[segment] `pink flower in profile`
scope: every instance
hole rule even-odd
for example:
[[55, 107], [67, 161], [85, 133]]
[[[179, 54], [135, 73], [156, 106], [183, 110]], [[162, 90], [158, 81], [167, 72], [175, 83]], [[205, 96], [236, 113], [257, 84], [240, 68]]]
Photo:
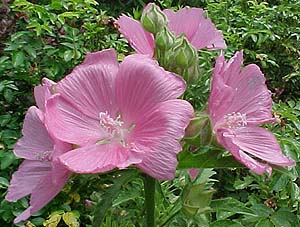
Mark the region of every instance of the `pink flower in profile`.
[[[221, 49], [225, 49], [226, 45], [222, 35], [221, 31], [217, 30], [215, 26], [209, 18], [206, 18], [205, 13], [201, 8], [183, 8], [176, 12], [169, 9], [162, 10], [166, 15], [168, 19], [168, 28], [178, 36], [183, 32], [189, 41], [197, 50], [201, 49], [206, 48], [210, 50]], [[144, 29], [140, 22], [133, 19], [127, 16], [123, 15], [115, 22], [119, 25], [119, 30], [129, 42], [133, 49], [135, 49], [138, 53], [147, 55], [152, 57], [154, 53], [155, 44], [153, 35], [145, 30]], [[149, 8], [150, 4], [155, 4], [150, 2], [145, 9]]]
[[213, 74], [211, 92], [209, 100], [208, 110], [213, 126], [213, 130], [219, 143], [232, 153], [235, 158], [257, 174], [261, 174], [265, 172], [271, 174], [272, 169], [269, 164], [284, 166], [291, 166], [295, 162], [283, 155], [280, 146], [272, 133], [258, 125], [274, 121], [271, 112], [272, 103], [271, 94], [265, 84], [265, 79], [263, 74], [257, 65], [251, 64], [242, 69], [243, 53], [238, 51], [233, 58], [226, 62], [222, 53], [217, 59]]
[[44, 86], [37, 86], [35, 89], [35, 96], [37, 104], [40, 108], [40, 109], [34, 106], [30, 107], [26, 114], [22, 131], [23, 137], [19, 139], [14, 148], [14, 152], [17, 157], [25, 159], [17, 171], [13, 174], [8, 191], [5, 199], [9, 201], [15, 201], [25, 196], [30, 194], [30, 206], [13, 221], [16, 223], [25, 220], [43, 207], [57, 195], [63, 187], [67, 181], [70, 173], [58, 160], [58, 156], [71, 149], [70, 145], [53, 138], [49, 133], [44, 124], [44, 111], [46, 99], [51, 96], [50, 87], [53, 83], [44, 79], [45, 84]]
[[166, 71], [153, 60], [143, 55], [133, 55], [126, 57], [122, 63], [118, 63], [116, 54], [113, 49], [87, 54], [83, 63], [74, 69], [73, 72], [60, 81], [55, 88], [59, 94], [48, 100], [46, 107], [46, 124], [56, 137], [63, 141], [76, 145], [80, 147], [64, 154], [60, 157], [61, 162], [72, 171], [79, 173], [100, 173], [117, 168], [122, 169], [134, 164], [144, 172], [158, 179], [172, 179], [177, 165], [176, 154], [182, 149], [178, 140], [183, 137], [185, 128], [193, 116], [193, 108], [187, 101], [177, 99], [185, 90], [185, 83], [181, 78]]

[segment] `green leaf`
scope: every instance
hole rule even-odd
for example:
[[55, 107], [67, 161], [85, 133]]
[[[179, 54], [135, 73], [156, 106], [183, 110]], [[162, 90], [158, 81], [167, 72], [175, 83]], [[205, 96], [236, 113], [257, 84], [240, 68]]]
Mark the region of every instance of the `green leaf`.
[[130, 170], [124, 171], [124, 170], [119, 173], [117, 178], [115, 178], [113, 183], [112, 186], [107, 189], [102, 196], [102, 197], [95, 207], [94, 214], [93, 227], [100, 227], [103, 221], [107, 210], [111, 207], [112, 207], [113, 202], [117, 197], [123, 185], [130, 181], [132, 179], [136, 177], [138, 172], [134, 170]]
[[273, 227], [273, 226], [272, 222], [268, 219], [261, 219], [260, 222], [259, 220], [255, 226], [256, 227]]
[[36, 54], [37, 56], [36, 51], [32, 46], [28, 45], [24, 47], [25, 51], [33, 58], [36, 58]]
[[234, 215], [235, 214], [244, 214], [255, 217], [257, 215], [254, 211], [249, 208], [246, 207], [245, 204], [244, 204], [237, 200], [231, 197], [229, 197], [222, 199], [212, 200], [210, 207], [215, 211], [227, 211], [231, 213], [230, 216]]
[[21, 51], [17, 51], [19, 52], [14, 52], [12, 56], [12, 59], [13, 67], [16, 67], [22, 65], [25, 59], [24, 53]]
[[68, 50], [64, 52], [64, 59], [67, 63], [68, 62], [72, 59], [73, 59], [75, 55], [74, 56], [74, 51], [72, 50]]
[[241, 223], [229, 220], [220, 220], [216, 221], [212, 223], [211, 223], [210, 227], [244, 227]]
[[179, 169], [194, 168], [239, 168], [244, 167], [244, 166], [235, 160], [232, 156], [220, 157], [220, 151], [210, 150], [210, 151], [198, 154], [191, 154], [193, 153], [187, 151], [185, 152], [181, 152], [178, 156], [179, 163], [178, 166]]
[[291, 227], [300, 226], [299, 220], [298, 220], [297, 216], [292, 213], [291, 210], [286, 209], [282, 208], [281, 208], [271, 216], [271, 221], [275, 226], [276, 227]]
[[6, 178], [2, 177], [0, 177], [0, 188], [4, 186], [6, 189], [9, 185], [9, 182]]
[[14, 161], [16, 159], [13, 153], [6, 152], [6, 155], [3, 157], [2, 157], [0, 161], [1, 161], [1, 166], [0, 164], [1, 170], [3, 170], [9, 167]]

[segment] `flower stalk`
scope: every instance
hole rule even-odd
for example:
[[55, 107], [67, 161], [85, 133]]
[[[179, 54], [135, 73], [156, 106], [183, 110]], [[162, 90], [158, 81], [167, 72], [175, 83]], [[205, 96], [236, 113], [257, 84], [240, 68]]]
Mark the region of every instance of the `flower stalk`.
[[155, 192], [156, 180], [150, 176], [146, 174], [144, 174], [143, 177], [144, 187], [145, 197], [145, 201], [146, 219], [146, 227], [155, 227]]

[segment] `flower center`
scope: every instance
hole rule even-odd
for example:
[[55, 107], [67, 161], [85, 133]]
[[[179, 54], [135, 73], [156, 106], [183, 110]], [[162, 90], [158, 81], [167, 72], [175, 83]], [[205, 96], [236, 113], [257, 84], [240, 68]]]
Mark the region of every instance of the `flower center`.
[[122, 125], [125, 124], [121, 121], [120, 114], [114, 121], [114, 119], [110, 117], [110, 115], [106, 112], [100, 112], [99, 115], [100, 120], [100, 124], [104, 130], [105, 129], [111, 136], [115, 136], [116, 134], [120, 134], [122, 130]]
[[242, 114], [239, 112], [233, 112], [229, 114], [226, 114], [224, 117], [224, 125], [225, 127], [234, 129], [246, 126], [247, 124], [246, 114]]
[[101, 127], [110, 135], [108, 137], [97, 142], [97, 144], [105, 144], [109, 143], [113, 141], [118, 141], [123, 147], [127, 148], [132, 146], [132, 143], [128, 144], [125, 140], [125, 136], [133, 129], [135, 125], [133, 125], [127, 129], [123, 127], [124, 123], [121, 119], [121, 117], [119, 114], [115, 119], [111, 118], [111, 116], [107, 112], [101, 112], [99, 113], [100, 123]]
[[53, 151], [46, 151], [42, 152], [36, 152], [35, 155], [36, 159], [40, 161], [45, 161], [50, 162], [52, 159], [52, 155]]

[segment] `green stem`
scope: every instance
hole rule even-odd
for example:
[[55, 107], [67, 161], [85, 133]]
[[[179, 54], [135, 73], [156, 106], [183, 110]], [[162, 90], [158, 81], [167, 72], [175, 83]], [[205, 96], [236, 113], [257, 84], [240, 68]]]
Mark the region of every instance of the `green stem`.
[[144, 184], [145, 200], [146, 219], [146, 226], [149, 227], [155, 227], [155, 188], [156, 180], [153, 178], [145, 174], [143, 180]]

